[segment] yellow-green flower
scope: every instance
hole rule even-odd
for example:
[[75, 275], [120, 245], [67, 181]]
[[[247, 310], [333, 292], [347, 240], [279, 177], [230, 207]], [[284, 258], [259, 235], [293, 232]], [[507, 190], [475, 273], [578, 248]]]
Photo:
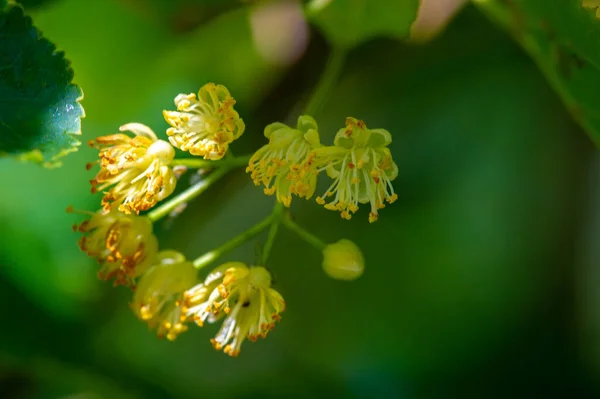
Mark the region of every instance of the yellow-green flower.
[[391, 183], [397, 176], [398, 169], [387, 146], [392, 142], [391, 134], [385, 129], [368, 129], [364, 122], [350, 117], [346, 121], [346, 127], [339, 130], [335, 137], [334, 146], [317, 148], [312, 153], [315, 157], [315, 164], [322, 170], [326, 170], [328, 176], [334, 181], [323, 195], [316, 198], [319, 204], [324, 205], [326, 209], [340, 211], [343, 219], [350, 219], [352, 214], [358, 210], [358, 203], [370, 203], [371, 209], [368, 221], [373, 222], [378, 219], [378, 210], [385, 207], [385, 202], [391, 203], [398, 200]]
[[204, 282], [189, 290], [184, 295], [185, 312], [201, 327], [206, 321], [213, 322], [223, 319], [222, 325], [215, 337], [211, 341], [215, 349], [220, 350], [231, 356], [238, 356], [243, 342], [247, 338], [251, 341], [255, 341], [260, 337], [265, 338], [268, 332], [274, 328], [276, 322], [280, 320], [280, 314], [285, 308], [285, 303], [281, 295], [271, 287], [272, 280], [269, 272], [263, 267], [249, 267], [240, 262], [229, 262], [215, 269]]
[[163, 111], [164, 118], [172, 126], [167, 131], [170, 142], [176, 147], [193, 155], [201, 156], [210, 160], [219, 160], [224, 156], [230, 143], [241, 136], [245, 128], [245, 124], [234, 109], [235, 101], [225, 86], [209, 83], [200, 88], [197, 97], [194, 93], [186, 94], [179, 94], [174, 101], [178, 111]]
[[107, 280], [113, 279], [115, 285], [134, 285], [136, 279], [149, 269], [158, 250], [158, 242], [152, 231], [152, 223], [145, 217], [124, 214], [116, 210], [108, 211], [101, 211], [91, 214], [91, 218], [74, 227], [75, 230], [85, 234], [79, 241], [79, 246], [87, 255], [94, 258], [102, 265], [98, 274], [100, 279]]
[[186, 321], [187, 317], [183, 311], [181, 299], [184, 291], [194, 285], [196, 281], [196, 271], [191, 262], [186, 261], [185, 257], [177, 251], [159, 251], [152, 267], [142, 277], [135, 291], [131, 307], [135, 314], [143, 321], [147, 322], [151, 328], [156, 328], [158, 337], [164, 337], [172, 341], [180, 334], [187, 330]]
[[264, 135], [269, 139], [269, 143], [259, 149], [252, 157], [246, 170], [250, 174], [255, 185], [264, 185], [264, 193], [268, 195], [275, 194], [278, 201], [289, 207], [292, 200], [292, 195], [308, 199], [312, 196], [315, 190], [317, 181], [317, 171], [313, 166], [312, 161], [309, 157], [310, 151], [320, 146], [317, 124], [311, 116], [303, 115], [298, 118], [297, 127], [293, 128], [279, 122], [270, 124], [265, 128]]
[[[134, 138], [122, 133], [99, 137], [94, 140], [90, 141], [90, 146], [99, 149], [99, 160], [100, 170], [91, 182], [93, 193], [107, 189], [104, 193], [102, 201], [102, 208], [108, 211], [114, 207], [125, 213], [138, 213], [150, 208], [173, 192], [176, 184], [176, 177], [169, 165], [175, 154], [173, 147], [166, 141], [158, 140], [153, 131], [147, 126], [136, 123], [130, 123], [120, 127], [121, 132], [130, 131], [136, 134]], [[94, 165], [89, 162], [88, 170]]]

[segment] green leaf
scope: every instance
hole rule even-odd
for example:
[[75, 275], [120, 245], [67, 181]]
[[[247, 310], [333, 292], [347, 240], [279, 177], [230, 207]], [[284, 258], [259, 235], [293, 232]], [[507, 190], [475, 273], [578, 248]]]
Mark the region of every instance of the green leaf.
[[41, 7], [45, 7], [54, 2], [58, 0], [15, 0], [13, 1], [19, 4], [26, 10], [30, 10]]
[[130, 0], [129, 5], [138, 13], [143, 14], [146, 18], [150, 18], [157, 24], [168, 28], [171, 32], [179, 34], [190, 31], [206, 23], [212, 19], [223, 13], [247, 5], [240, 0], [171, 0], [167, 1], [161, 0]]
[[401, 39], [408, 37], [410, 28], [416, 17], [419, 4], [419, 0], [398, 0], [394, 1], [384, 0], [333, 0], [329, 2], [320, 0], [313, 0], [307, 7], [307, 12], [312, 21], [320, 27], [331, 42], [340, 46], [351, 47], [358, 45], [362, 42], [377, 36], [389, 36]]
[[476, 2], [485, 13], [511, 33], [535, 61], [550, 83], [561, 98], [573, 117], [588, 133], [596, 143], [600, 143], [600, 21], [596, 17], [597, 10], [590, 1], [574, 0], [549, 1], [545, 0], [532, 0], [525, 2], [510, 2], [495, 0]]
[[60, 165], [58, 159], [70, 152], [76, 151], [80, 142], [73, 136], [81, 134], [80, 118], [84, 116], [84, 109], [78, 102], [84, 97], [81, 89], [72, 83], [73, 72], [63, 54], [34, 27], [30, 18], [24, 15], [23, 9], [16, 5], [6, 5], [0, 9], [0, 99], [0, 154], [15, 155], [21, 159], [34, 161], [48, 167]]

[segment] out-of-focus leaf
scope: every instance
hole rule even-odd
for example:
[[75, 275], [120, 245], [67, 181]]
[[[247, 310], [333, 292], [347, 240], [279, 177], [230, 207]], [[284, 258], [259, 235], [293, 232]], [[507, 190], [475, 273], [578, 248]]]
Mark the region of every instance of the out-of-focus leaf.
[[165, 26], [171, 31], [175, 33], [182, 33], [190, 31], [201, 26], [220, 14], [245, 5], [244, 0], [134, 0], [127, 0], [128, 5], [137, 12], [142, 15], [155, 21], [158, 25]]
[[338, 45], [348, 47], [356, 46], [362, 42], [377, 36], [389, 36], [401, 39], [408, 37], [410, 28], [416, 17], [419, 4], [419, 0], [398, 0], [394, 1], [384, 0], [335, 0], [328, 2], [320, 0], [314, 0], [307, 5], [307, 11], [313, 22], [321, 28], [330, 41]]
[[588, 133], [596, 143], [600, 144], [600, 21], [596, 17], [596, 9], [582, 7], [591, 3], [580, 0], [568, 0], [554, 1], [540, 0], [520, 1], [480, 0], [475, 3], [494, 20], [504, 27], [516, 38], [535, 61], [550, 83], [560, 96], [572, 115]]
[[422, 0], [418, 11], [418, 15], [411, 28], [411, 40], [415, 42], [424, 42], [432, 39], [441, 32], [454, 16], [467, 2], [467, 0]]
[[[281, 68], [275, 68], [260, 55], [253, 43], [250, 25], [250, 11], [246, 9], [237, 9], [216, 17], [200, 29], [176, 40], [177, 45], [168, 46], [162, 53], [162, 58], [153, 65], [153, 81], [160, 82], [154, 86], [159, 88], [163, 82], [170, 84], [176, 83], [177, 88], [170, 87], [171, 92], [162, 94], [161, 102], [167, 107], [172, 107], [174, 96], [180, 92], [193, 92], [198, 90], [200, 86], [210, 81], [226, 85], [238, 103], [245, 104], [251, 108], [257, 106], [260, 99], [281, 73]], [[195, 50], [201, 46], [202, 52], [195, 55]], [[162, 112], [155, 113], [162, 119]], [[161, 82], [157, 79], [162, 76]]]
[[23, 159], [34, 161], [47, 166], [57, 166], [59, 158], [70, 152], [76, 151], [79, 141], [73, 136], [81, 134], [80, 118], [84, 116], [84, 111], [79, 102], [83, 96], [81, 89], [72, 83], [73, 72], [63, 54], [34, 27], [30, 18], [25, 16], [21, 7], [14, 5], [8, 5], [0, 9], [0, 102], [0, 153], [16, 155]]
[[44, 7], [49, 5], [54, 2], [58, 1], [60, 0], [15, 0], [16, 2], [20, 4], [27, 10], [28, 10], [40, 7]]

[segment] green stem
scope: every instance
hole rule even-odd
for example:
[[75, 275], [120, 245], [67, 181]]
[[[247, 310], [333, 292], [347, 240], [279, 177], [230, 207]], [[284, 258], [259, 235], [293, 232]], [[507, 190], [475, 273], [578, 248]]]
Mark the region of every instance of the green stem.
[[206, 266], [216, 259], [248, 241], [262, 232], [270, 226], [273, 226], [274, 213], [273, 213], [241, 234], [235, 237], [212, 251], [206, 253], [194, 260], [193, 264], [195, 268], [200, 269]]
[[271, 224], [267, 238], [267, 239], [263, 248], [261, 259], [261, 264], [265, 266], [270, 254], [283, 215], [284, 207], [282, 203], [277, 202], [272, 211], [271, 216]]
[[193, 158], [186, 158], [174, 159], [171, 163], [171, 165], [180, 165], [185, 166], [191, 168], [234, 168], [245, 165], [249, 162], [251, 155], [244, 155], [246, 156], [235, 157], [231, 157], [216, 161], [212, 161], [208, 160]]
[[164, 204], [149, 212], [147, 216], [152, 223], [166, 216], [181, 204], [188, 202], [199, 195], [206, 190], [231, 170], [231, 168], [225, 167], [223, 168], [219, 168], [204, 178]]
[[284, 226], [295, 233], [301, 238], [313, 246], [319, 251], [323, 251], [327, 245], [327, 244], [317, 237], [311, 233], [294, 222], [288, 214], [281, 221]]
[[247, 164], [251, 155], [236, 157], [230, 156], [224, 159], [217, 161], [209, 161], [202, 159], [187, 158], [181, 159], [174, 159], [170, 165], [181, 165], [193, 168], [217, 168], [213, 172], [199, 182], [191, 186], [187, 189], [167, 202], [151, 211], [147, 215], [150, 221], [154, 222], [166, 216], [181, 204], [188, 202], [205, 191], [213, 184], [226, 174], [233, 169]]
[[325, 69], [313, 93], [308, 101], [303, 114], [314, 116], [320, 109], [323, 105], [327, 96], [335, 83], [336, 83], [341, 73], [346, 55], [346, 49], [339, 47], [333, 47], [332, 51], [326, 64]]

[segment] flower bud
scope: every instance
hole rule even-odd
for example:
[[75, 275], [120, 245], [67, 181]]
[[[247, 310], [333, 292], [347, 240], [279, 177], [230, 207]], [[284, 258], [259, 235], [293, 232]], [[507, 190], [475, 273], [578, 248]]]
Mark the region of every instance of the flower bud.
[[327, 245], [323, 252], [323, 268], [326, 274], [332, 278], [339, 280], [354, 280], [360, 277], [364, 270], [364, 258], [358, 246], [351, 241], [346, 239], [342, 239], [335, 243]]

